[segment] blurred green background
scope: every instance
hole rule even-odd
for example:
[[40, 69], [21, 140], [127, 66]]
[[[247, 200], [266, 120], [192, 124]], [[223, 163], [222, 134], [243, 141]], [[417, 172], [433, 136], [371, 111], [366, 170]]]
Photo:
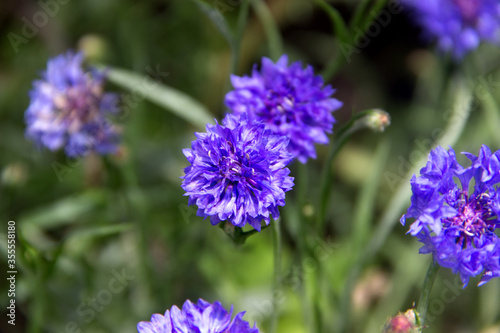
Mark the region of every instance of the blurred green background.
[[[247, 311], [245, 318], [267, 332], [271, 313], [273, 258], [271, 230], [266, 229], [240, 246], [234, 245], [221, 229], [196, 216], [196, 209], [188, 206], [179, 183], [187, 162], [182, 153], [200, 129], [140, 96], [130, 102], [131, 93], [109, 82], [107, 88], [124, 94], [124, 113], [114, 121], [123, 128], [123, 142], [119, 154], [103, 158], [93, 155], [77, 160], [66, 159], [65, 154], [39, 150], [24, 138], [24, 113], [29, 103], [28, 92], [49, 58], [71, 49], [84, 49], [91, 62], [132, 70], [147, 78], [153, 69], [163, 74], [151, 78], [183, 92], [205, 105], [217, 120], [226, 112], [223, 101], [228, 86], [233, 50], [205, 8], [217, 8], [232, 32], [236, 30], [241, 1], [229, 0], [206, 1], [204, 6], [194, 1], [113, 0], [25, 1], [0, 1], [0, 204], [2, 271], [6, 271], [6, 221], [15, 220], [18, 233], [17, 251], [16, 327], [6, 324], [7, 282], [2, 279], [0, 293], [1, 331], [15, 332], [135, 332], [136, 323], [188, 299], [220, 300], [227, 308], [233, 303], [236, 311]], [[357, 48], [346, 59], [346, 45], [339, 42], [328, 15], [312, 0], [270, 0], [265, 2], [279, 31], [285, 52], [293, 59], [312, 64], [319, 73], [338, 62], [329, 84], [338, 90], [334, 96], [345, 104], [335, 115], [334, 132], [361, 110], [380, 107], [390, 113], [392, 125], [382, 134], [363, 130], [352, 137], [331, 165], [333, 174], [325, 234], [310, 240], [314, 255], [307, 262], [296, 260], [298, 223], [313, 223], [322, 167], [329, 147], [317, 147], [319, 157], [304, 166], [290, 165], [297, 186], [287, 194], [287, 206], [283, 208], [284, 256], [283, 266], [284, 288], [281, 294], [278, 332], [307, 332], [299, 276], [302, 269], [303, 285], [322, 283], [331, 293], [317, 295], [326, 326], [334, 329], [338, 320], [347, 320], [348, 332], [378, 332], [388, 317], [411, 307], [417, 300], [430, 256], [418, 255], [419, 244], [397, 221], [408, 205], [398, 208], [387, 237], [381, 238], [380, 249], [364, 263], [353, 281], [348, 274], [372, 237], [395, 193], [411, 169], [415, 168], [450, 122], [465, 120], [450, 111], [457, 107], [455, 96], [461, 81], [472, 97], [472, 109], [454, 150], [477, 153], [481, 144], [489, 144], [492, 150], [500, 149], [500, 49], [484, 45], [460, 67], [419, 40], [420, 30], [411, 23], [406, 11], [389, 15], [390, 21], [362, 47], [354, 39], [348, 46]], [[433, 291], [428, 332], [500, 332], [500, 282], [498, 278], [478, 289], [473, 279], [466, 289], [456, 288], [459, 278], [442, 268]], [[240, 42], [235, 75], [249, 74], [254, 63], [272, 52], [261, 17], [252, 5]], [[13, 46], [12, 33], [22, 37], [25, 24], [41, 11], [48, 2], [56, 5], [50, 18], [32, 36]], [[331, 2], [346, 21], [351, 20], [360, 2], [347, 0]], [[342, 319], [342, 294], [350, 282], [353, 288], [348, 305], [351, 310], [348, 319]], [[118, 274], [123, 288], [113, 284]], [[366, 16], [376, 20], [378, 11]], [[370, 7], [383, 2], [366, 2]], [[465, 82], [457, 76], [465, 72]]]

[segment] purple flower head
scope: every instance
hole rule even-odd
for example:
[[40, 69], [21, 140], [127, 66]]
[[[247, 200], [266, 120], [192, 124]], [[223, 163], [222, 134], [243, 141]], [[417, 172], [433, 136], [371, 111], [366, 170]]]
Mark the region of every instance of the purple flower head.
[[213, 226], [221, 221], [228, 220], [237, 227], [243, 227], [248, 223], [260, 232], [262, 219], [269, 225], [271, 214], [275, 220], [279, 215], [278, 206], [285, 206], [285, 192], [290, 190], [293, 185], [293, 178], [289, 176], [290, 171], [286, 166], [293, 157], [287, 150], [288, 138], [274, 134], [265, 128], [264, 124], [251, 122], [244, 116], [239, 118], [229, 113], [223, 121], [223, 125], [215, 125], [207, 124], [205, 133], [196, 133], [197, 140], [193, 141], [191, 149], [184, 149], [183, 152], [191, 165], [185, 168], [185, 174], [182, 186], [189, 198], [189, 205], [194, 204], [198, 206], [198, 216], [209, 217]]
[[117, 95], [103, 92], [105, 73], [100, 71], [85, 72], [82, 68], [83, 54], [69, 52], [58, 56], [48, 61], [47, 70], [42, 73], [42, 80], [35, 80], [30, 94], [31, 102], [25, 113], [25, 120], [27, 125], [26, 136], [40, 146], [44, 146], [53, 151], [64, 147], [66, 154], [70, 157], [84, 156], [92, 150], [102, 154], [115, 152], [117, 148], [118, 136], [117, 129], [110, 124], [104, 116], [107, 113], [116, 112]]
[[408, 218], [415, 219], [408, 232], [424, 244], [419, 253], [432, 253], [435, 261], [443, 267], [451, 268], [454, 273], [459, 273], [465, 288], [470, 278], [482, 274], [479, 285], [483, 285], [495, 277], [500, 277], [500, 241], [494, 230], [500, 228], [500, 191], [498, 187], [500, 180], [500, 150], [492, 154], [488, 146], [482, 146], [477, 157], [469, 153], [464, 153], [472, 162], [471, 166], [464, 168], [456, 161], [455, 152], [450, 148], [448, 152], [440, 146], [431, 151], [427, 165], [421, 169], [419, 177], [414, 176], [411, 181], [412, 192], [411, 205], [406, 214], [401, 217], [403, 226]]
[[482, 41], [498, 44], [500, 45], [500, 3], [496, 0], [403, 0], [414, 9], [414, 16], [421, 26], [424, 27], [427, 39], [436, 39], [439, 49], [443, 51], [452, 53], [456, 59], [460, 59], [467, 53], [477, 48]]
[[158, 314], [153, 314], [150, 322], [143, 321], [138, 323], [137, 328], [139, 333], [260, 333], [256, 327], [250, 327], [249, 323], [242, 319], [244, 312], [238, 313], [232, 320], [233, 307], [229, 312], [217, 301], [212, 304], [200, 299], [195, 304], [188, 300], [184, 304], [181, 311], [178, 307], [173, 306], [170, 311], [167, 309], [164, 315]]
[[278, 134], [286, 136], [290, 139], [288, 149], [300, 162], [305, 163], [308, 158], [316, 158], [315, 143], [328, 144], [327, 133], [331, 133], [335, 120], [331, 113], [342, 106], [342, 102], [330, 97], [335, 91], [330, 85], [323, 86], [323, 79], [319, 76], [315, 76], [312, 67], [308, 66], [304, 69], [299, 61], [288, 66], [288, 57], [284, 54], [275, 64], [269, 58], [263, 58], [260, 72], [255, 65], [251, 76], [238, 77], [233, 75], [231, 79], [234, 89], [227, 94], [225, 100], [226, 105], [236, 114], [248, 114], [249, 119], [263, 121], [267, 128]]

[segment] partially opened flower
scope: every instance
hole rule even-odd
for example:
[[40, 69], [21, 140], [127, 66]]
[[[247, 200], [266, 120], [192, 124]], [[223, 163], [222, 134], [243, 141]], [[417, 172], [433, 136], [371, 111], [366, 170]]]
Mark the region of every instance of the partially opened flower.
[[167, 309], [164, 315], [158, 314], [153, 314], [150, 322], [139, 322], [137, 328], [139, 333], [257, 333], [260, 331], [255, 327], [250, 327], [249, 323], [242, 319], [244, 312], [240, 312], [232, 319], [233, 307], [229, 312], [217, 301], [212, 304], [201, 299], [195, 304], [188, 300], [184, 304], [181, 311], [178, 307], [173, 306], [170, 311]]
[[263, 58], [260, 72], [255, 65], [251, 76], [238, 77], [233, 75], [231, 79], [234, 89], [227, 94], [225, 101], [227, 106], [236, 114], [247, 114], [251, 120], [263, 121], [269, 129], [278, 134], [286, 136], [290, 139], [288, 149], [300, 162], [305, 163], [308, 158], [316, 158], [315, 143], [328, 144], [327, 134], [332, 132], [335, 120], [331, 113], [341, 107], [342, 103], [330, 96], [336, 91], [329, 85], [324, 86], [323, 79], [319, 76], [315, 76], [312, 67], [308, 66], [304, 69], [299, 61], [288, 66], [288, 57], [284, 54], [275, 64], [269, 58]]
[[289, 176], [290, 171], [286, 166], [293, 157], [287, 150], [288, 138], [281, 136], [275, 135], [261, 123], [250, 122], [245, 117], [239, 118], [229, 113], [223, 121], [223, 125], [218, 124], [214, 125], [207, 124], [205, 133], [196, 133], [197, 140], [192, 142], [192, 148], [183, 150], [190, 164], [185, 170], [182, 186], [189, 198], [189, 204], [197, 204], [199, 216], [210, 217], [211, 223], [215, 225], [221, 221], [227, 220], [237, 227], [243, 227], [248, 223], [257, 230], [261, 230], [261, 220], [269, 225], [271, 216], [275, 219], [279, 217], [278, 206], [285, 205], [285, 192], [290, 190], [293, 185], [293, 178]]
[[496, 0], [404, 0], [414, 11], [415, 20], [417, 20], [423, 28], [426, 35], [430, 39], [437, 39], [438, 48], [445, 52], [450, 52], [457, 58], [461, 58], [467, 53], [477, 48], [481, 42], [488, 42], [500, 45], [500, 3]]
[[491, 279], [500, 276], [500, 240], [495, 232], [500, 226], [500, 191], [498, 187], [500, 180], [500, 150], [492, 154], [488, 146], [482, 146], [478, 157], [468, 153], [463, 153], [471, 160], [472, 165], [466, 168], [458, 164], [454, 151], [450, 148], [448, 152], [440, 146], [431, 151], [426, 167], [421, 169], [419, 178], [414, 175], [411, 181], [412, 192], [411, 205], [406, 214], [400, 219], [403, 226], [409, 218], [415, 219], [409, 230], [410, 234], [417, 237], [423, 245], [419, 253], [432, 253], [435, 261], [443, 267], [451, 268], [453, 272], [459, 274], [465, 287], [471, 277], [481, 275], [480, 285], [487, 283]]
[[63, 148], [69, 157], [76, 157], [85, 155], [91, 151], [95, 151], [102, 154], [115, 152], [117, 148], [118, 136], [117, 129], [104, 117], [108, 113], [116, 112], [117, 95], [103, 92], [105, 73], [100, 71], [85, 72], [82, 66], [83, 54], [69, 52], [49, 60], [46, 71], [42, 75], [42, 80], [36, 80], [33, 84], [33, 89], [30, 93], [31, 102], [25, 114], [25, 120], [27, 125], [26, 136], [40, 146], [44, 146], [53, 151]]

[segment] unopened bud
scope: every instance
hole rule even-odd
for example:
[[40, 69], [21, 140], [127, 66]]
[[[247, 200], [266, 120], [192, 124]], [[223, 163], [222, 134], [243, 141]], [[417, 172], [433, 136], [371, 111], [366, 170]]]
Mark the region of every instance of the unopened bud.
[[86, 60], [89, 60], [93, 62], [103, 62], [106, 58], [109, 53], [107, 41], [99, 35], [92, 34], [88, 34], [80, 38], [78, 42], [78, 49], [83, 51], [85, 55]]
[[410, 309], [404, 313], [405, 314], [400, 313], [394, 317], [389, 318], [383, 328], [382, 333], [416, 333], [421, 332], [421, 328], [418, 324], [419, 322], [418, 318], [418, 314], [414, 309]]
[[19, 186], [24, 184], [28, 176], [28, 172], [27, 168], [23, 163], [19, 162], [15, 162], [8, 165], [2, 170], [1, 177], [1, 183], [12, 186]]
[[364, 119], [366, 126], [377, 132], [382, 132], [390, 125], [391, 121], [389, 113], [383, 110], [379, 109], [373, 109]]

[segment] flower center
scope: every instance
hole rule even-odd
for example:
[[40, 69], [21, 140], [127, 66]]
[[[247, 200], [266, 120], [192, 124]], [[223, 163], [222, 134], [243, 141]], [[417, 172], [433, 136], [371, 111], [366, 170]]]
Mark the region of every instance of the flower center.
[[223, 157], [220, 163], [220, 172], [222, 176], [230, 180], [231, 181], [238, 181], [240, 178], [243, 172], [243, 168], [240, 162], [233, 156], [226, 156], [228, 157]]
[[292, 122], [293, 113], [292, 110], [295, 105], [295, 99], [293, 93], [290, 89], [286, 89], [282, 92], [278, 92], [273, 90], [269, 90], [266, 97], [264, 101], [266, 108], [266, 114], [259, 114], [260, 117], [267, 119], [267, 123], [277, 126], [281, 126], [283, 124]]
[[467, 21], [472, 23], [476, 21], [479, 9], [480, 6], [482, 1], [480, 0], [452, 0], [454, 4], [458, 7], [461, 13], [463, 18]]
[[58, 121], [67, 123], [69, 132], [75, 132], [79, 131], [82, 125], [86, 123], [99, 113], [99, 102], [103, 91], [97, 86], [85, 86], [77, 85], [69, 88], [65, 93], [58, 96], [54, 99], [54, 106], [59, 110]]
[[490, 207], [491, 199], [487, 193], [481, 193], [478, 197], [473, 196], [469, 197], [466, 193], [461, 193], [458, 199], [453, 207], [458, 211], [457, 215], [451, 218], [444, 219], [444, 227], [456, 227], [459, 233], [458, 238], [458, 242], [462, 242], [463, 246], [465, 247], [470, 244], [473, 244], [472, 239], [488, 231], [494, 231], [496, 224], [496, 219], [490, 219], [495, 216]]
[[246, 168], [242, 163], [241, 158], [236, 154], [234, 146], [231, 141], [226, 141], [227, 146], [226, 149], [226, 154], [223, 155], [219, 161], [219, 172], [221, 176], [232, 182], [236, 182], [240, 180], [244, 176]]

